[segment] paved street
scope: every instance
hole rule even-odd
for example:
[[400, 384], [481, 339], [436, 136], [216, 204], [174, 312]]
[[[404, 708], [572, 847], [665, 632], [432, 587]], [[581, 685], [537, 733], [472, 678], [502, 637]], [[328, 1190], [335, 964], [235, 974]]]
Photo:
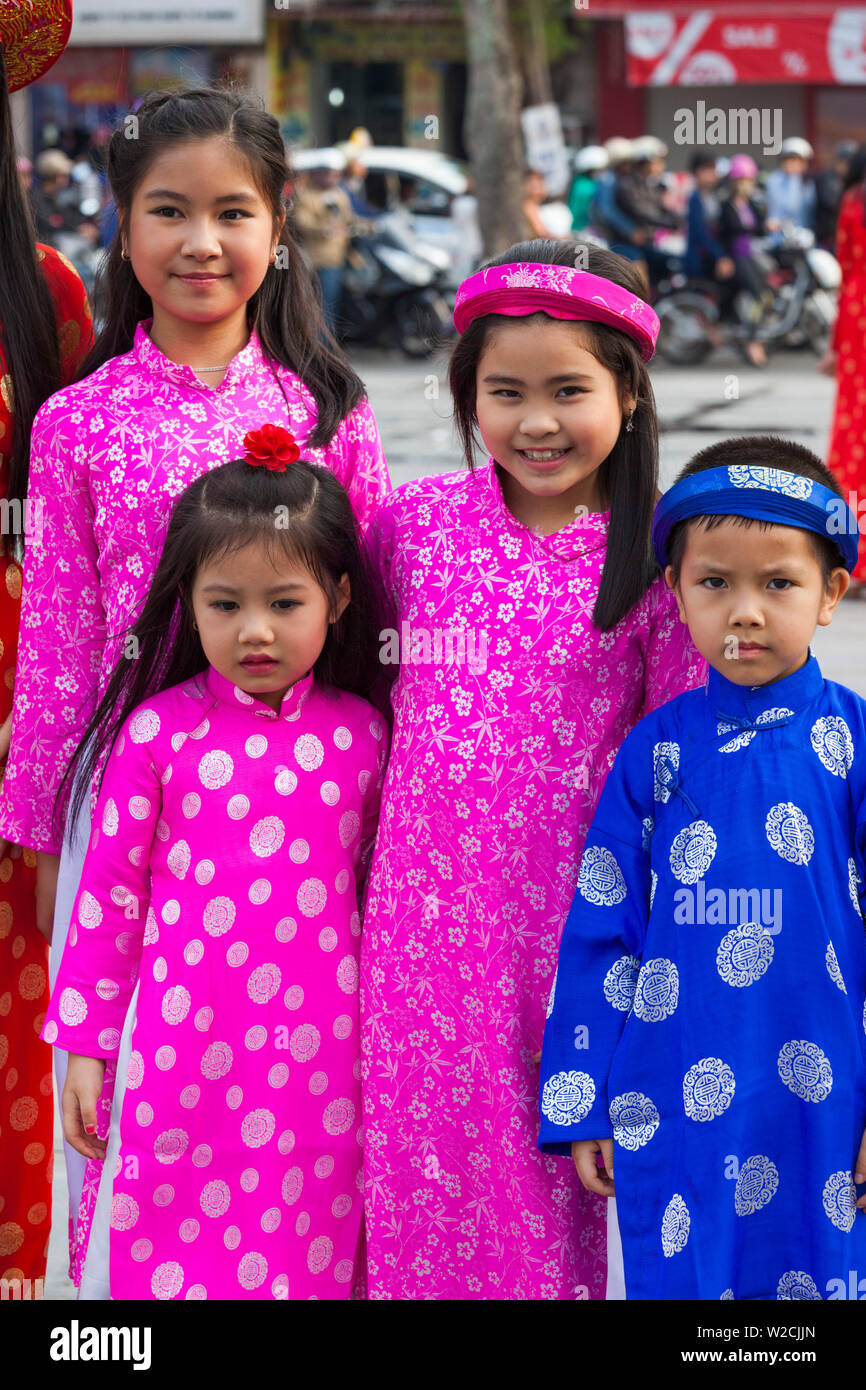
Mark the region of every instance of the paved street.
[[[719, 354], [712, 362], [696, 369], [671, 369], [662, 364], [652, 372], [661, 423], [662, 486], [668, 486], [677, 471], [700, 447], [733, 434], [781, 432], [824, 456], [835, 396], [833, 383], [816, 372], [814, 356], [805, 352], [776, 355], [767, 371], [749, 370], [739, 359]], [[366, 383], [379, 425], [394, 484], [460, 467], [452, 432], [444, 363], [411, 363], [400, 355], [370, 352], [356, 355], [355, 363]], [[819, 630], [813, 646], [826, 675], [866, 694], [866, 649], [862, 638], [866, 624], [866, 602], [843, 603], [831, 629]], [[58, 1118], [56, 1128], [56, 1173], [53, 1207], [53, 1223], [46, 1298], [74, 1298], [75, 1292], [65, 1275], [66, 1215], [65, 1177]]]

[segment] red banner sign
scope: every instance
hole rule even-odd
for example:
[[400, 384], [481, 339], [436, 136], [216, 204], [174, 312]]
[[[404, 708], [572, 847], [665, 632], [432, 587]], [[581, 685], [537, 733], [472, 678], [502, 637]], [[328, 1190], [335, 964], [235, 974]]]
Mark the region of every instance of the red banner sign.
[[664, 10], [633, 10], [624, 17], [628, 84], [634, 86], [707, 86], [762, 83], [866, 84], [866, 8], [840, 8], [824, 14], [779, 16], [778, 11], [726, 14], [703, 6], [686, 13]]

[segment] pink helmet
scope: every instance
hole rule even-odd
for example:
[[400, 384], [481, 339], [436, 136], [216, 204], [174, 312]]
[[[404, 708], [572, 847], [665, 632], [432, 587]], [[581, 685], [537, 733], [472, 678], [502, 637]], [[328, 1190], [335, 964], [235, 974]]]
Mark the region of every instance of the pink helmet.
[[757, 178], [758, 174], [758, 168], [754, 160], [750, 155], [741, 153], [733, 156], [730, 161], [729, 174], [730, 179]]

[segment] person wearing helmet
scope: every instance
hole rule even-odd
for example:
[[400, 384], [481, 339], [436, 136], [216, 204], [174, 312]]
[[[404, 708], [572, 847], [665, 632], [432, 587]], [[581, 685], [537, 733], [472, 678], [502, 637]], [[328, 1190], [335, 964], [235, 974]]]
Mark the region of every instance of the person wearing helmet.
[[664, 203], [665, 188], [661, 181], [667, 150], [663, 142], [652, 136], [644, 136], [633, 142], [634, 157], [630, 172], [621, 179], [617, 193], [618, 206], [635, 224], [642, 237], [642, 258], [646, 261], [651, 278], [655, 281], [665, 273], [668, 265], [667, 257], [654, 246], [653, 237], [657, 230], [677, 230], [682, 222]]
[[621, 137], [611, 137], [604, 146], [610, 164], [596, 179], [595, 195], [590, 208], [591, 224], [608, 242], [612, 250], [630, 260], [637, 261], [643, 259], [643, 245], [647, 238], [645, 232], [619, 207], [618, 194], [621, 181], [631, 168], [633, 141]]
[[633, 159], [634, 163], [645, 162], [647, 166], [647, 177], [653, 181], [659, 180], [664, 173], [666, 161], [669, 152], [666, 144], [656, 136], [646, 135], [636, 139], [633, 143]]
[[783, 141], [780, 151], [780, 166], [767, 177], [766, 190], [768, 216], [781, 224], [785, 223], [814, 230], [816, 203], [816, 194], [814, 182], [808, 174], [809, 163], [813, 156], [813, 149], [807, 141], [798, 137], [792, 137]]
[[325, 318], [329, 328], [334, 331], [341, 301], [345, 267], [354, 218], [352, 206], [347, 193], [339, 184], [346, 165], [346, 157], [334, 149], [323, 151], [320, 163], [309, 169], [307, 181], [295, 185], [293, 207], [294, 219], [299, 241], [320, 282]]
[[363, 156], [366, 145], [348, 140], [334, 147], [345, 160], [345, 168], [339, 184], [349, 199], [353, 212], [356, 217], [374, 221], [382, 215], [380, 210], [372, 206], [367, 200], [364, 187], [367, 174], [367, 168]]
[[777, 228], [777, 223], [765, 217], [764, 211], [754, 195], [758, 174], [757, 166], [752, 156], [740, 153], [731, 158], [728, 174], [730, 192], [720, 208], [719, 237], [726, 256], [734, 261], [734, 274], [728, 283], [728, 290], [723, 301], [723, 312], [730, 311], [737, 291], [747, 291], [750, 304], [749, 320], [744, 326], [748, 336], [743, 349], [746, 358], [754, 366], [766, 366], [766, 350], [762, 339], [761, 324], [764, 314], [766, 282], [753, 253], [754, 240]]
[[572, 231], [581, 232], [588, 226], [590, 219], [590, 209], [597, 190], [597, 176], [609, 167], [609, 157], [605, 148], [598, 145], [588, 145], [577, 153], [574, 164], [575, 175], [568, 194], [568, 206], [572, 216]]
[[687, 276], [694, 278], [729, 280], [736, 270], [733, 259], [726, 254], [719, 236], [721, 205], [716, 191], [720, 181], [715, 156], [708, 150], [698, 150], [691, 159], [690, 167], [695, 186], [689, 198], [687, 214], [687, 244], [682, 266]]
[[58, 237], [65, 233], [73, 231], [81, 219], [78, 210], [78, 195], [70, 180], [73, 164], [64, 152], [56, 148], [41, 151], [34, 164], [39, 185], [31, 191], [31, 206], [34, 214], [37, 236], [40, 242], [56, 246]]
[[817, 173], [814, 179], [816, 194], [815, 233], [817, 244], [831, 252], [835, 251], [837, 225], [842, 194], [850, 163], [858, 148], [856, 141], [844, 141], [836, 147], [832, 163]]

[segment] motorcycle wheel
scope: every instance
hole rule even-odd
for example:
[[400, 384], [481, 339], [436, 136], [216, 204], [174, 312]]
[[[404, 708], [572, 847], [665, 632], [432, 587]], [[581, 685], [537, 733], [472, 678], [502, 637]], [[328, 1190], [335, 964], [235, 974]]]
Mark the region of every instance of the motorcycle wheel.
[[657, 346], [660, 353], [671, 365], [698, 365], [711, 353], [713, 345], [707, 333], [708, 322], [715, 321], [704, 301], [695, 296], [675, 294], [655, 305], [660, 321], [660, 328]]
[[[425, 296], [407, 296], [397, 300], [394, 306], [394, 319], [398, 346], [407, 357], [417, 360], [429, 357], [437, 347], [444, 330], [443, 314], [435, 299]], [[445, 311], [447, 319], [447, 305]]]
[[802, 318], [799, 326], [802, 330], [809, 347], [818, 357], [823, 357], [830, 345], [833, 325], [827, 319], [826, 315], [808, 301], [804, 307]]

